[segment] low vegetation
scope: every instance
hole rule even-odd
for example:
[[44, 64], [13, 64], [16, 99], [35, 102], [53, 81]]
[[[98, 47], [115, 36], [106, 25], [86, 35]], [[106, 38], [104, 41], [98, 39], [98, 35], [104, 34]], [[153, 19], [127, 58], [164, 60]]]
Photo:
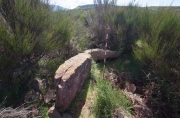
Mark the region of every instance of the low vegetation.
[[130, 113], [131, 111], [131, 102], [127, 99], [123, 93], [115, 88], [113, 88], [111, 84], [107, 79], [103, 78], [103, 74], [104, 68], [99, 64], [95, 64], [95, 62], [92, 66], [92, 70], [91, 75], [92, 73], [92, 78], [95, 80], [96, 84], [96, 92], [92, 108], [92, 113], [94, 114], [95, 118], [108, 118], [112, 116], [114, 112], [114, 110], [120, 107], [121, 107]]
[[[8, 106], [15, 108], [24, 102], [24, 96], [31, 87], [29, 83], [36, 78], [46, 81], [47, 85], [42, 92], [42, 97], [52, 86], [54, 73], [60, 64], [70, 57], [86, 49], [99, 48], [103, 49], [105, 44], [105, 30], [109, 27], [109, 36], [108, 49], [121, 52], [123, 56], [115, 60], [108, 60], [105, 71], [102, 62], [92, 63], [91, 73], [84, 85], [84, 91], [78, 95], [70, 107], [68, 111], [78, 118], [81, 110], [77, 101], [86, 101], [91, 93], [96, 94], [91, 105], [90, 104], [91, 112], [95, 118], [110, 118], [114, 113], [115, 109], [120, 108], [128, 111], [129, 115], [140, 116], [133, 109], [131, 101], [122, 93], [120, 88], [114, 88], [109, 80], [105, 79], [105, 75], [113, 70], [126, 73], [129, 83], [134, 83], [137, 88], [136, 93], [145, 98], [147, 106], [151, 109], [155, 118], [176, 117], [180, 117], [180, 62], [180, 15], [178, 7], [141, 7], [133, 2], [126, 6], [117, 6], [115, 0], [95, 0], [93, 6], [91, 5], [87, 8], [82, 6], [73, 10], [60, 11], [53, 11], [47, 1], [37, 0], [0, 0], [0, 77], [0, 103], [4, 101], [0, 106], [0, 116], [5, 110], [12, 109]], [[35, 104], [38, 104], [39, 115], [44, 118], [47, 117], [46, 111], [50, 105], [45, 103], [41, 100], [34, 100]], [[73, 113], [78, 110], [76, 114]]]
[[90, 104], [87, 109], [90, 109], [89, 114], [86, 112], [84, 117], [88, 117], [88, 115], [91, 115], [91, 117], [100, 118], [108, 118], [112, 116], [114, 112], [114, 110], [120, 108], [127, 112], [127, 116], [130, 116], [132, 106], [130, 101], [121, 91], [116, 88], [113, 88], [111, 84], [107, 79], [103, 78], [104, 67], [102, 63], [97, 63], [93, 62], [91, 72], [89, 76], [84, 84], [83, 91], [78, 94], [73, 102], [74, 103], [70, 106], [68, 111], [73, 114], [73, 117], [83, 117], [82, 113], [80, 113], [82, 108], [84, 104]]

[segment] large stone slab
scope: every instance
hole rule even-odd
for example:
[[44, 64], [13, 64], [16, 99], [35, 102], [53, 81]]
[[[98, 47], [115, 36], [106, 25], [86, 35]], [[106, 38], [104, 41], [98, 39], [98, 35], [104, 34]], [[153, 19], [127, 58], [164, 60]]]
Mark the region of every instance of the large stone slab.
[[61, 112], [64, 112], [68, 108], [72, 101], [75, 97], [78, 91], [80, 91], [90, 71], [91, 67], [91, 55], [86, 53], [81, 53], [73, 57], [68, 60], [58, 68], [55, 74], [54, 80], [56, 89], [57, 89], [57, 96], [55, 105], [57, 109]]
[[[86, 53], [90, 54], [95, 61], [99, 60], [103, 60], [104, 59], [105, 51], [104, 49], [90, 49], [83, 52]], [[106, 50], [106, 58], [116, 58], [120, 56], [122, 54], [116, 51]]]

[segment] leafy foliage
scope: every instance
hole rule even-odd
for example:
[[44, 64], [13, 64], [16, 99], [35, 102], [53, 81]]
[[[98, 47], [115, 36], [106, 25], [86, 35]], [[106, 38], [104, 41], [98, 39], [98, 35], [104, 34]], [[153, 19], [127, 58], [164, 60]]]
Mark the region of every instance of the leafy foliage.
[[164, 117], [170, 116], [173, 117], [178, 117], [179, 115], [178, 111], [179, 107], [180, 106], [176, 105], [180, 103], [179, 98], [180, 98], [179, 94], [180, 86], [179, 88], [180, 66], [180, 62], [179, 64], [180, 56], [180, 49], [179, 51], [180, 37], [179, 33], [180, 31], [180, 18], [179, 13], [172, 9], [158, 9], [154, 11], [147, 8], [143, 10], [139, 13], [138, 19], [138, 25], [139, 35], [140, 37], [133, 47], [133, 51], [136, 58], [140, 60], [143, 64], [147, 66], [151, 69], [153, 73], [159, 77], [155, 82], [158, 83], [160, 94], [159, 96], [152, 98], [154, 99], [158, 99], [158, 101], [161, 101], [161, 104], [165, 104], [167, 106], [163, 108], [166, 109], [173, 109], [169, 114], [165, 114], [160, 111], [159, 116], [162, 116], [163, 113]]
[[104, 47], [106, 32], [106, 28], [109, 28], [109, 36], [108, 49], [115, 50], [119, 51], [119, 45], [121, 45], [120, 42], [119, 37], [117, 37], [116, 33], [116, 29], [114, 25], [114, 21], [117, 9], [117, 6], [115, 6], [116, 2], [117, 1], [111, 0], [96, 0], [94, 1], [95, 5], [95, 9], [93, 9], [89, 12], [87, 12], [87, 16], [89, 27], [91, 31], [91, 33], [93, 37], [91, 38], [91, 42], [95, 43], [94, 44], [93, 48], [102, 48]]
[[173, 74], [172, 70], [179, 70], [179, 59], [180, 57], [178, 53], [179, 53], [178, 47], [180, 42], [179, 37], [180, 27], [179, 29], [180, 23], [180, 16], [175, 11], [167, 9], [168, 10], [159, 10], [155, 12], [154, 12], [147, 9], [143, 11], [139, 17], [139, 29], [141, 34], [140, 37], [139, 42], [142, 42], [134, 46], [134, 55], [141, 61], [152, 69], [154, 70], [154, 72], [163, 78], [172, 78], [176, 76], [177, 77], [176, 73]]
[[56, 50], [62, 48], [64, 44], [68, 42], [71, 36], [71, 32], [70, 21], [63, 13], [53, 13], [50, 8], [46, 1], [44, 2], [37, 0], [2, 0], [1, 4], [0, 6], [3, 12], [1, 18], [3, 22], [0, 23], [1, 30], [0, 31], [0, 48], [1, 46], [0, 53], [0, 71], [5, 74], [0, 75], [3, 80], [9, 81], [10, 78], [16, 78], [23, 74], [27, 74], [28, 71], [35, 65], [36, 65], [39, 60], [48, 52], [52, 50]]
[[104, 46], [105, 32], [106, 28], [109, 28], [109, 36], [108, 49], [114, 50], [127, 53], [132, 51], [132, 45], [134, 41], [138, 38], [136, 26], [136, 22], [138, 18], [138, 13], [140, 8], [138, 8], [138, 5], [134, 5], [134, 3], [133, 2], [129, 4], [130, 5], [126, 7], [122, 7], [116, 6], [116, 1], [112, 0], [95, 0], [95, 9], [90, 11], [89, 15], [87, 15], [88, 23], [90, 24], [89, 28], [90, 26], [91, 31], [94, 36], [91, 40], [95, 42], [97, 48], [103, 48]]

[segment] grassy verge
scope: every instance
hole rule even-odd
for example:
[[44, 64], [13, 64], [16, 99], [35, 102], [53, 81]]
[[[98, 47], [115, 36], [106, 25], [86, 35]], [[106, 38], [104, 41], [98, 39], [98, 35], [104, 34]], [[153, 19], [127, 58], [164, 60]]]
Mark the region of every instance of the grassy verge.
[[108, 118], [113, 115], [115, 109], [121, 107], [128, 111], [130, 113], [131, 104], [129, 100], [119, 91], [111, 87], [113, 86], [107, 81], [103, 81], [102, 79], [102, 81], [97, 83], [97, 91], [95, 99], [93, 106], [93, 110], [92, 111], [95, 115], [96, 118]]
[[43, 104], [40, 108], [40, 116], [43, 118], [49, 118], [47, 114], [48, 108], [49, 110], [48, 106], [44, 105]]
[[[127, 111], [129, 116], [131, 112], [131, 103], [121, 92], [121, 91], [114, 88], [113, 89], [111, 83], [107, 80], [103, 79], [103, 64], [101, 63], [97, 63], [93, 62], [92, 64], [91, 73], [84, 84], [82, 91], [77, 95], [75, 99], [72, 103], [68, 110], [68, 112], [72, 113], [74, 118], [82, 118], [86, 117], [93, 118], [108, 118], [113, 115], [114, 112], [116, 108], [121, 108]], [[84, 109], [84, 105], [86, 109], [86, 105], [88, 107], [85, 111]], [[87, 109], [89, 110], [87, 113]]]
[[92, 110], [93, 115], [94, 113], [95, 118], [109, 118], [113, 113], [115, 109], [120, 107], [124, 109], [130, 113], [131, 105], [130, 101], [118, 90], [114, 88], [112, 88], [112, 86], [108, 80], [103, 79], [103, 71], [102, 64], [97, 64], [93, 63], [92, 65], [91, 74], [92, 78], [96, 81], [96, 94], [94, 100]]

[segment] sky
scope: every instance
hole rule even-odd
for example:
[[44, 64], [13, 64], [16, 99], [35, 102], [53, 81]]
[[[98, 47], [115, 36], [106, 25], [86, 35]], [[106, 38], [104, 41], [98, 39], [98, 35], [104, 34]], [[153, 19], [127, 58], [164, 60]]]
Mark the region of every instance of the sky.
[[[52, 4], [61, 6], [67, 8], [72, 9], [77, 7], [78, 6], [89, 4], [93, 4], [93, 0], [49, 0], [49, 3]], [[171, 6], [169, 5], [174, 6], [180, 6], [180, 0], [135, 0], [135, 3], [139, 3], [140, 6], [147, 6], [145, 5], [150, 6]], [[117, 0], [117, 5], [126, 5], [133, 0]]]

